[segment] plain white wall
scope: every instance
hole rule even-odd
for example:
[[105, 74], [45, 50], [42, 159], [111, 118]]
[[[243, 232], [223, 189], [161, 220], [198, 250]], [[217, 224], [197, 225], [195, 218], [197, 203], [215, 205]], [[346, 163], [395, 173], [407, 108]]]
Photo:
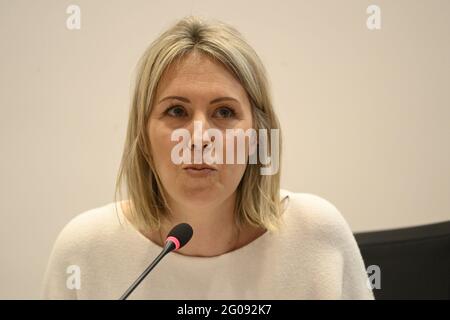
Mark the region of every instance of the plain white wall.
[[[314, 193], [334, 203], [355, 231], [375, 230], [438, 222], [450, 219], [450, 89], [450, 26], [448, 1], [256, 1], [135, 1], [17, 1], [0, 0], [1, 61], [0, 84], [1, 127], [0, 238], [1, 258], [0, 299], [38, 298], [43, 275], [50, 251], [57, 234], [72, 217], [84, 211], [113, 201], [114, 184], [125, 135], [133, 71], [139, 57], [153, 39], [178, 19], [189, 14], [197, 14], [231, 23], [240, 30], [259, 54], [268, 69], [275, 105], [283, 127], [284, 147], [282, 186], [292, 191]], [[81, 9], [81, 30], [69, 31], [66, 27], [66, 7], [76, 3]], [[366, 7], [376, 3], [381, 9], [381, 30], [371, 31], [366, 28]]]

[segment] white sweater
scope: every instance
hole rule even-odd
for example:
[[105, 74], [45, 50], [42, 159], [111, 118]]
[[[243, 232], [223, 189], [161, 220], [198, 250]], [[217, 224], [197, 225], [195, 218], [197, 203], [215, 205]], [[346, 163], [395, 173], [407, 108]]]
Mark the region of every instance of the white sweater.
[[[349, 227], [335, 206], [326, 200], [313, 194], [297, 193], [281, 190], [281, 196], [290, 196], [284, 216], [284, 225], [278, 233], [267, 232], [242, 248], [214, 257], [201, 257], [187, 256], [174, 252], [168, 254], [138, 286], [128, 299], [373, 299], [373, 294], [368, 284], [366, 270], [357, 244]], [[161, 251], [161, 247], [146, 238], [127, 221], [119, 205], [109, 204], [80, 214], [67, 224], [56, 240], [48, 264], [43, 287], [43, 299], [118, 299]]]

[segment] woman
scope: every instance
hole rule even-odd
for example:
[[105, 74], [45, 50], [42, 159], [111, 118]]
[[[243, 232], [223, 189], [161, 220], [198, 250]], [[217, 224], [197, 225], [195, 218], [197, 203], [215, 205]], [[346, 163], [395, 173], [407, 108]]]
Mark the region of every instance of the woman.
[[[115, 193], [121, 195], [121, 185], [126, 184], [128, 199], [88, 211], [74, 218], [60, 233], [52, 252], [45, 278], [44, 297], [52, 299], [117, 299], [159, 253], [164, 245], [164, 238], [172, 227], [181, 222], [188, 222], [194, 229], [193, 237], [185, 247], [166, 256], [128, 298], [135, 299], [373, 299], [363, 261], [351, 231], [337, 209], [329, 202], [315, 195], [280, 190], [280, 169], [264, 175], [261, 170], [267, 163], [248, 161], [266, 141], [270, 147], [272, 162], [278, 159], [281, 139], [269, 133], [280, 128], [272, 106], [265, 70], [257, 55], [234, 27], [218, 22], [208, 22], [196, 17], [188, 17], [181, 20], [152, 43], [140, 60], [130, 114], [125, 147]], [[237, 149], [238, 143], [227, 149], [212, 132], [225, 134], [226, 130], [267, 130], [267, 140], [244, 138], [244, 148]], [[214, 146], [215, 154], [234, 152], [230, 159], [234, 161], [243, 149], [245, 161], [218, 162], [181, 163], [175, 150], [180, 143], [184, 146], [183, 155], [191, 159], [203, 155]], [[192, 139], [184, 142], [173, 138], [174, 132], [181, 129], [189, 133]], [[198, 124], [207, 132], [193, 143]]]

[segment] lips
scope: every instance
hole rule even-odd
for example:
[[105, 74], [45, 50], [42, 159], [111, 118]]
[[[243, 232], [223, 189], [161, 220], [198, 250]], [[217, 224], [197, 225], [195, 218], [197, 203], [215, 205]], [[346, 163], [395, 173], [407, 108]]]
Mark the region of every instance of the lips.
[[198, 171], [204, 171], [202, 170], [209, 171], [217, 171], [217, 168], [214, 167], [209, 165], [203, 164], [192, 164], [194, 165], [189, 165], [183, 166], [183, 169], [187, 170], [188, 169]]
[[210, 178], [216, 175], [218, 171], [215, 167], [204, 164], [198, 164], [196, 165], [187, 165], [183, 167], [183, 172], [184, 172], [190, 177], [194, 179], [199, 179]]

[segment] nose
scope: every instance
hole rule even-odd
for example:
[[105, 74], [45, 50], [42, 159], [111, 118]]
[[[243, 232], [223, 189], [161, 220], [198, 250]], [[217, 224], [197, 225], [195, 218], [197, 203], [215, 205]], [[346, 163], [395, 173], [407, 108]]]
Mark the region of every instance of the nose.
[[[210, 142], [203, 142], [202, 146], [202, 150], [204, 150], [212, 143]], [[191, 144], [191, 149], [194, 150], [195, 150], [196, 147], [194, 143]]]
[[196, 138], [201, 142], [202, 150], [208, 147], [214, 140], [214, 136], [210, 137], [210, 136], [207, 130], [211, 127], [209, 120], [206, 114], [200, 111], [194, 113], [194, 115], [189, 126], [189, 130], [192, 138], [191, 149], [195, 150], [196, 145], [195, 144]]

